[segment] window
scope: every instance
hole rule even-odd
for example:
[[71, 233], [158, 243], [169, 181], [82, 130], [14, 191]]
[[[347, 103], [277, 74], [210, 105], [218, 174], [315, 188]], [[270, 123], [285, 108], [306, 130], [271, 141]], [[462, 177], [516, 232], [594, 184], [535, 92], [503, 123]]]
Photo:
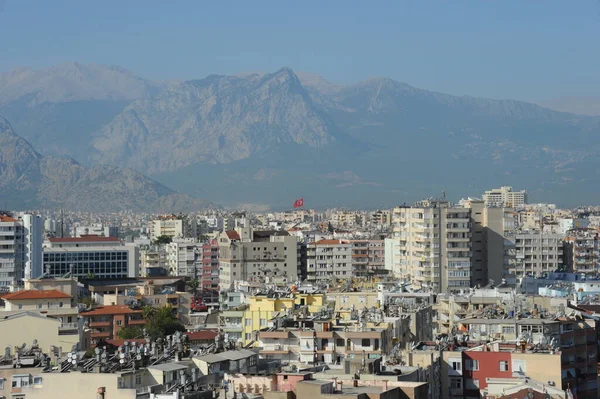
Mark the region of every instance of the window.
[[344, 339], [340, 339], [342, 338], [336, 340], [336, 346], [341, 347], [345, 346], [344, 345]]
[[462, 379], [460, 378], [450, 378], [450, 388], [455, 389], [462, 389]]
[[38, 309], [42, 309], [42, 304], [40, 303], [38, 303]]
[[260, 319], [260, 325], [261, 327], [265, 327], [267, 324], [267, 320], [265, 319]]
[[245, 339], [246, 341], [250, 341], [252, 337], [251, 338], [251, 333], [246, 333], [245, 335]]
[[117, 320], [116, 323], [117, 326], [121, 326], [122, 324], [122, 320]]
[[479, 370], [479, 364], [478, 360], [468, 359], [467, 358], [465, 365], [465, 369], [469, 371], [475, 371]]
[[23, 305], [22, 304], [18, 304], [18, 308], [19, 310], [22, 309]]
[[139, 374], [135, 376], [135, 383], [136, 385], [140, 385], [141, 383], [141, 374], [140, 376]]
[[63, 302], [59, 302], [59, 307], [62, 308], [63, 306]]
[[246, 319], [245, 320], [245, 325], [249, 327], [252, 326], [252, 319], [248, 318]]
[[523, 373], [523, 375], [526, 371], [526, 361], [524, 360], [512, 360], [512, 371], [514, 372]]
[[513, 326], [503, 326], [502, 329], [502, 333], [505, 334], [514, 334], [515, 332], [515, 327]]
[[461, 362], [459, 361], [451, 361], [450, 364], [453, 370], [457, 371], [461, 371]]
[[508, 361], [500, 361], [499, 364], [499, 371], [505, 371], [503, 372], [509, 371], [509, 368]]
[[0, 390], [3, 390], [4, 388], [4, 379], [2, 378], [0, 378]]
[[43, 378], [38, 376], [39, 377], [34, 377], [33, 380], [33, 384], [36, 385], [41, 385], [43, 380]]
[[361, 344], [363, 347], [367, 347], [370, 346], [370, 339], [366, 338], [367, 339], [363, 339], [361, 340]]

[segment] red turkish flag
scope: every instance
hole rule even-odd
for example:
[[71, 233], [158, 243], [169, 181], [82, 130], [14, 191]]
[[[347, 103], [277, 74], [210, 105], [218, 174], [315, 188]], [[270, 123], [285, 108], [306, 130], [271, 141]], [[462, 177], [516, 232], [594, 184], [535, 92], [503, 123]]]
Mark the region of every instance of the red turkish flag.
[[305, 206], [304, 205], [304, 199], [302, 198], [298, 199], [294, 202], [293, 208], [297, 208]]

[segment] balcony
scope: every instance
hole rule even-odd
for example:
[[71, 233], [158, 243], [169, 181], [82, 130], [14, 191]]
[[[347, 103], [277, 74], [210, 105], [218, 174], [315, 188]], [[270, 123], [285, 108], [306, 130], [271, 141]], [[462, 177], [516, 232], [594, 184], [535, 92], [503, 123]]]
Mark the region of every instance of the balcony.
[[103, 331], [99, 332], [92, 332], [91, 334], [91, 338], [110, 338], [111, 334], [111, 332], [107, 331]]
[[243, 325], [241, 324], [231, 324], [231, 323], [224, 326], [223, 329], [226, 332], [242, 332], [243, 328]]
[[288, 353], [292, 350], [291, 349], [289, 345], [277, 344], [265, 344], [261, 349], [261, 353], [278, 354], [284, 354]]
[[111, 324], [113, 324], [109, 321], [93, 321], [89, 323], [89, 327], [92, 328], [102, 328], [111, 327]]
[[131, 319], [130, 321], [129, 319], [128, 325], [145, 325], [146, 323], [147, 322], [143, 319]]
[[78, 323], [62, 323], [59, 327], [59, 335], [68, 335], [69, 333], [73, 334], [77, 334], [78, 332]]

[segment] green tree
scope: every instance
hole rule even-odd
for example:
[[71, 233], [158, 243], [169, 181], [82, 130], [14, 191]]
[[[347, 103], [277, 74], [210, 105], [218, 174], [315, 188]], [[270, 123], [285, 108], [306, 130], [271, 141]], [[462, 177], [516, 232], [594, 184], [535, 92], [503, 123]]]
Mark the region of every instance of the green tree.
[[142, 310], [142, 314], [146, 322], [145, 328], [150, 338], [155, 339], [161, 337], [163, 338], [168, 335], [171, 335], [177, 331], [185, 331], [185, 327], [178, 320], [171, 306], [167, 304], [167, 306], [156, 308], [149, 306], [145, 306]]
[[168, 244], [172, 242], [172, 237], [167, 235], [160, 235], [162, 236], [158, 236], [154, 241], [154, 244], [157, 245], [164, 244]]
[[96, 303], [92, 298], [91, 296], [87, 296], [83, 297], [77, 302], [85, 304], [88, 308], [91, 308], [95, 306], [96, 304]]
[[130, 339], [143, 338], [143, 329], [138, 326], [127, 326], [122, 328], [121, 328], [118, 333], [118, 337], [121, 339]]
[[191, 279], [190, 279], [187, 284], [191, 292], [194, 293], [196, 292], [200, 285], [200, 283], [199, 279], [195, 278]]

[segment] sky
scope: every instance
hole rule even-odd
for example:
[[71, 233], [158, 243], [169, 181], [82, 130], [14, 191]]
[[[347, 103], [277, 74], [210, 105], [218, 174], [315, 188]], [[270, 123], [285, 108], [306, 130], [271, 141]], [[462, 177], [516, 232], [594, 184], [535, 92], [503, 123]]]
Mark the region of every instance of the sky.
[[421, 88], [455, 94], [534, 101], [567, 96], [600, 96], [600, 0], [517, 0], [375, 1], [247, 1], [111, 1], [60, 1], [0, 0], [0, 72], [19, 66], [39, 68], [70, 61], [117, 65], [150, 79], [196, 79], [212, 74], [232, 74], [251, 71], [268, 72], [287, 66], [299, 71], [316, 73], [335, 83], [350, 83], [376, 76], [386, 76]]

